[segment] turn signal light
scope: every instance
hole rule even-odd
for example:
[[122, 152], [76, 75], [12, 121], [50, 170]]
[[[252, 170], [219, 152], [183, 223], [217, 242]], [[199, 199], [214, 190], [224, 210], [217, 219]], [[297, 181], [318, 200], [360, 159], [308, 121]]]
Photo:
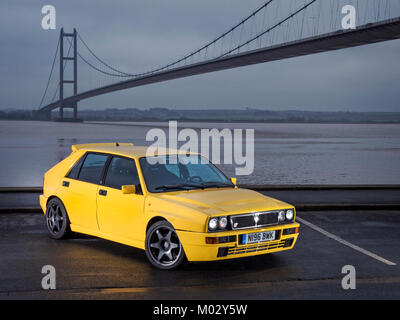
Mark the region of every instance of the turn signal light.
[[219, 241], [218, 237], [206, 237], [206, 244], [218, 244], [219, 242]]
[[236, 239], [236, 235], [232, 235], [234, 236], [215, 237], [206, 237], [206, 244], [218, 244], [223, 243], [236, 242], [237, 238]]
[[294, 228], [290, 228], [284, 229], [282, 235], [287, 235], [294, 234], [298, 233], [299, 229], [298, 227]]

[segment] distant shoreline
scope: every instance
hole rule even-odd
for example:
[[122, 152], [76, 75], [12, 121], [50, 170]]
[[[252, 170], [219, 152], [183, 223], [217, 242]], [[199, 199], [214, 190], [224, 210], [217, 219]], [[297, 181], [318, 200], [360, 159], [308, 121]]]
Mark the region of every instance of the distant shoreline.
[[[167, 122], [173, 120], [184, 122], [192, 122], [203, 123], [207, 122], [226, 123], [235, 123], [298, 124], [302, 123], [307, 124], [400, 124], [400, 112], [361, 112], [339, 111], [318, 111], [284, 110], [283, 111], [255, 109], [250, 108], [244, 109], [188, 109], [154, 108], [143, 109], [133, 108], [109, 108], [101, 110], [79, 110], [78, 113], [79, 122], [86, 121], [117, 122]], [[0, 111], [0, 119], [5, 120], [45, 120], [44, 115], [35, 113], [29, 110], [12, 110]], [[64, 121], [72, 122], [73, 115], [71, 111], [64, 110]], [[57, 111], [51, 114], [52, 120], [57, 121], [59, 116]]]
[[[354, 121], [353, 122], [349, 121], [267, 121], [245, 120], [240, 120], [226, 121], [211, 119], [201, 119], [197, 120], [189, 119], [169, 119], [165, 120], [153, 119], [146, 119], [124, 120], [94, 120], [84, 119], [81, 121], [69, 121], [68, 119], [64, 119], [64, 121], [60, 121], [58, 122], [73, 123], [100, 124], [114, 124], [123, 125], [128, 122], [136, 123], [141, 122], [154, 122], [165, 123], [169, 121], [173, 121], [193, 123], [244, 123], [267, 124], [393, 124], [400, 124], [400, 121], [362, 121], [358, 122]], [[0, 119], [0, 121], [37, 121], [46, 122], [50, 120], [28, 119]], [[57, 122], [53, 118], [52, 122]]]
[[84, 120], [83, 123], [102, 124], [113, 124], [113, 123], [122, 125], [125, 123], [129, 122], [137, 124], [137, 122], [156, 122], [165, 123], [169, 121], [173, 121], [195, 123], [244, 123], [267, 124], [400, 124], [400, 121], [392, 122], [307, 122], [281, 121], [283, 122], [275, 121], [249, 121], [245, 120], [241, 121], [224, 121], [208, 119], [209, 120], [197, 120], [175, 119], [171, 119], [167, 120], [117, 120], [119, 121], [112, 120], [106, 121], [108, 120], [95, 121], [97, 120]]

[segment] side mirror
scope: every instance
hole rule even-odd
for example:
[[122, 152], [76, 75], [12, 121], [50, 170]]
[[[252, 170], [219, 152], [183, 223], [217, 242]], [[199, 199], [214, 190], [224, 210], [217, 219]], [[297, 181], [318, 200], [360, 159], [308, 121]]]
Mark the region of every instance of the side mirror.
[[122, 193], [125, 194], [135, 194], [136, 192], [136, 186], [134, 185], [125, 185], [121, 187]]
[[236, 186], [237, 184], [237, 178], [235, 177], [231, 177], [230, 179], [232, 183]]

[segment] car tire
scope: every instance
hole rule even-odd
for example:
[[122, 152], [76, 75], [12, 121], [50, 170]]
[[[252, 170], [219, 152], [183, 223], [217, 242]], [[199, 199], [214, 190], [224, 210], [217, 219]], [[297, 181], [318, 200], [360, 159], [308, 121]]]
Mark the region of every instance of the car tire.
[[169, 270], [177, 268], [186, 260], [186, 258], [183, 247], [175, 230], [171, 224], [165, 220], [157, 222], [150, 226], [146, 234], [145, 247], [146, 255], [151, 264], [156, 267], [163, 270]]
[[47, 202], [45, 220], [46, 218], [46, 225], [49, 235], [53, 239], [62, 239], [66, 237], [70, 232], [70, 222], [65, 208], [62, 202], [58, 198], [54, 198]]

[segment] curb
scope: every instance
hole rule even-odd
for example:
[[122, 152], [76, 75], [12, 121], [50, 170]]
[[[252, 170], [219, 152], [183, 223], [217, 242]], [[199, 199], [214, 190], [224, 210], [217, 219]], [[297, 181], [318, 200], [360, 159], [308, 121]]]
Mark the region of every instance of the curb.
[[393, 190], [400, 189], [400, 185], [381, 185], [383, 184], [377, 185], [315, 185], [309, 184], [311, 185], [239, 185], [239, 187], [244, 188], [251, 189], [257, 191], [265, 191], [274, 190], [281, 191], [285, 190], [289, 191], [306, 190], [385, 190], [385, 189], [389, 190]]
[[[400, 204], [297, 204], [299, 205], [294, 204], [296, 211], [330, 211], [337, 210], [341, 211], [360, 210], [400, 210]], [[37, 213], [43, 214], [41, 207], [23, 207], [21, 208], [0, 208], [0, 214], [6, 214], [19, 213], [23, 214], [28, 213]]]
[[0, 214], [8, 214], [19, 213], [23, 214], [28, 213], [43, 213], [41, 208], [39, 207], [24, 207], [20, 208], [0, 208]]
[[336, 210], [340, 211], [361, 210], [400, 210], [400, 204], [300, 204], [294, 205], [297, 211], [331, 211]]
[[0, 187], [0, 193], [42, 193], [43, 190], [42, 187]]
[[[248, 185], [244, 184], [242, 185], [237, 185], [241, 188], [245, 188], [250, 189], [257, 191], [280, 190], [296, 191], [297, 190], [382, 190], [386, 189], [389, 190], [393, 190], [400, 189], [400, 185], [394, 184], [387, 185], [383, 184], [369, 185], [316, 185], [312, 184], [300, 185]], [[0, 193], [42, 193], [42, 187], [38, 186], [32, 186], [30, 187], [0, 187]]]

